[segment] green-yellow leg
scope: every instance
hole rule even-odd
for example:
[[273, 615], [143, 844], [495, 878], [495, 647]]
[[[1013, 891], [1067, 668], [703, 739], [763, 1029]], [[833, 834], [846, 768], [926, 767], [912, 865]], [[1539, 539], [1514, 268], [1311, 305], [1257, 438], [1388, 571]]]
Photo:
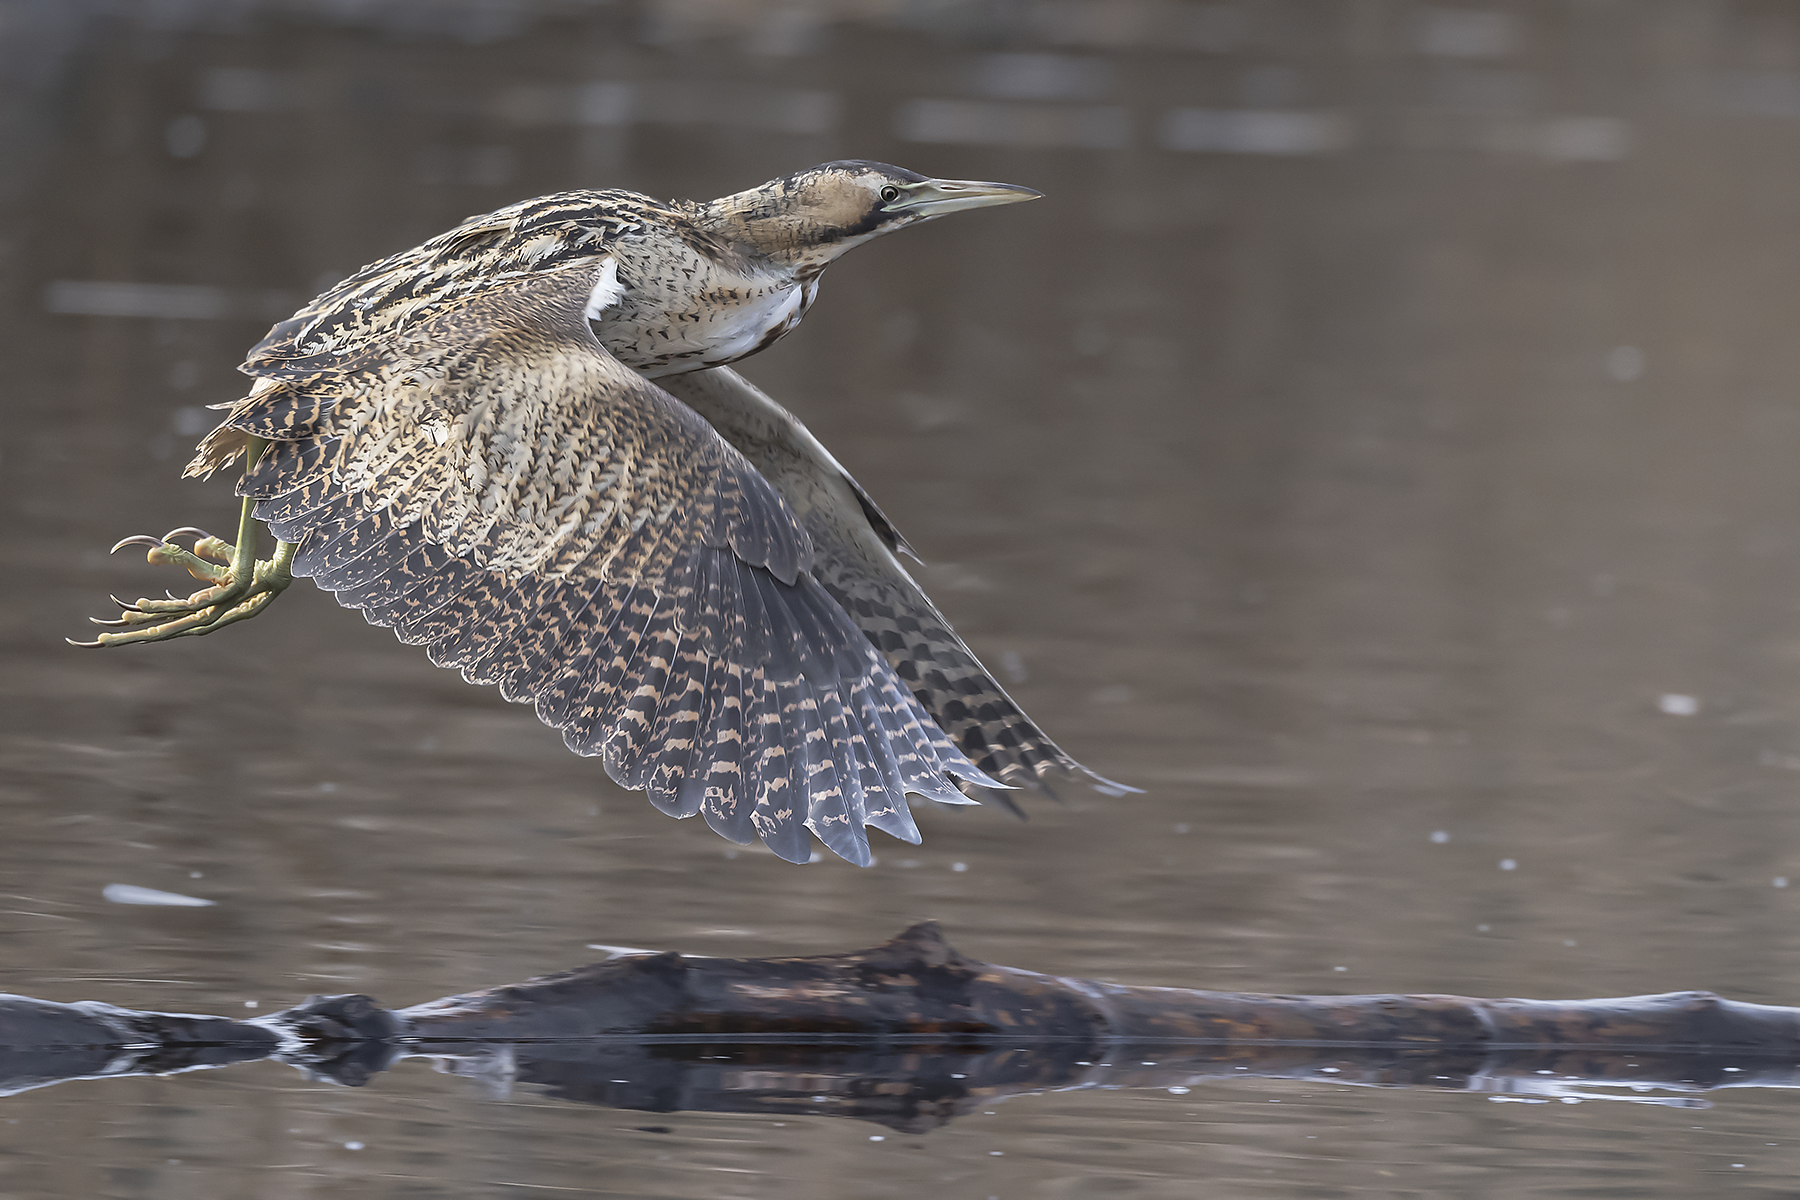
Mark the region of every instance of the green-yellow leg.
[[[110, 629], [91, 642], [69, 641], [76, 646], [97, 647], [159, 641], [186, 636], [199, 636], [257, 615], [292, 583], [291, 565], [297, 545], [278, 540], [272, 560], [257, 560], [258, 524], [253, 514], [255, 500], [245, 498], [235, 546], [191, 528], [174, 530], [160, 538], [140, 536], [123, 539], [113, 550], [129, 545], [149, 545], [147, 560], [154, 565], [173, 564], [182, 566], [196, 579], [209, 585], [184, 599], [143, 598], [130, 605], [120, 601], [122, 612], [118, 620], [89, 619]], [[247, 469], [254, 464], [267, 443], [261, 439], [251, 439], [246, 456]], [[172, 541], [182, 534], [200, 534], [191, 552]]]

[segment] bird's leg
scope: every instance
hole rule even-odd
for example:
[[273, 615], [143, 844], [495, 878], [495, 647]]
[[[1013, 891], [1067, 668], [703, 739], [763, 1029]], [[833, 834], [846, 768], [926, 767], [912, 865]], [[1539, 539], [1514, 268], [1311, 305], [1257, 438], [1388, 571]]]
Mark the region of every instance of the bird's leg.
[[[291, 565], [297, 545], [278, 540], [272, 560], [257, 560], [258, 523], [254, 516], [254, 498], [245, 497], [235, 546], [192, 527], [174, 530], [160, 538], [141, 536], [126, 538], [113, 547], [114, 551], [129, 545], [149, 545], [147, 560], [154, 565], [174, 564], [185, 568], [194, 578], [208, 585], [184, 599], [144, 598], [129, 604], [119, 601], [122, 611], [118, 620], [89, 619], [110, 629], [91, 642], [70, 642], [76, 646], [93, 647], [161, 641], [177, 637], [203, 635], [258, 614], [292, 582]], [[252, 468], [268, 442], [252, 437], [246, 450], [246, 473]], [[190, 552], [172, 539], [185, 534], [198, 536]]]

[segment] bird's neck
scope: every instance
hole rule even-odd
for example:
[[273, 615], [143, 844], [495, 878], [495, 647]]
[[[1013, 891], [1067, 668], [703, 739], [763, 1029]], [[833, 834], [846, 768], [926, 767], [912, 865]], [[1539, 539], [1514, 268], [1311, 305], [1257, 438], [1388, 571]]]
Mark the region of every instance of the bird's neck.
[[848, 233], [829, 213], [797, 202], [793, 195], [774, 185], [766, 185], [694, 207], [695, 225], [758, 263], [765, 270], [803, 282], [816, 277], [831, 261], [869, 236]]

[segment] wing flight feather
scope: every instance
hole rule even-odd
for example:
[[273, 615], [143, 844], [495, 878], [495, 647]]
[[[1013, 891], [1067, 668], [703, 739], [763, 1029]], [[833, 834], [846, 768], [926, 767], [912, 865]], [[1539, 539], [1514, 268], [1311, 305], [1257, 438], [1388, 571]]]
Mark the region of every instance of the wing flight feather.
[[[813, 834], [851, 862], [871, 861], [865, 823], [917, 841], [903, 793], [961, 801], [951, 782], [995, 783], [945, 739], [821, 580], [813, 536], [767, 479], [701, 417], [603, 351], [582, 313], [603, 258], [593, 257], [419, 305], [417, 316], [355, 337], [355, 321], [321, 316], [284, 323], [246, 366], [257, 382], [205, 444], [195, 470], [215, 466], [249, 435], [272, 441], [242, 485], [279, 538], [299, 544], [293, 568], [474, 683], [499, 684], [506, 699], [531, 703], [576, 753], [600, 756], [609, 774], [674, 816], [699, 816], [732, 841], [759, 836], [782, 858], [808, 858]], [[322, 345], [308, 342], [308, 328], [336, 329]]]
[[[815, 556], [814, 574], [836, 610], [853, 622], [884, 655], [899, 677], [880, 685], [890, 707], [856, 706], [873, 743], [891, 746], [910, 788], [920, 776], [907, 770], [907, 748], [927, 762], [948, 753], [964, 753], [988, 775], [1013, 786], [1050, 791], [1058, 782], [1080, 781], [1110, 795], [1130, 791], [1083, 768], [1033, 723], [956, 634], [899, 561], [898, 553], [912, 551], [878, 507], [796, 418], [727, 366], [663, 379], [669, 393], [700, 413], [777, 488], [811, 534]], [[1008, 794], [963, 778], [957, 784], [969, 795], [1015, 807]], [[913, 723], [900, 696], [916, 701], [930, 719]], [[891, 819], [896, 837], [915, 831], [896, 813]], [[872, 760], [885, 771], [887, 757], [876, 753]]]

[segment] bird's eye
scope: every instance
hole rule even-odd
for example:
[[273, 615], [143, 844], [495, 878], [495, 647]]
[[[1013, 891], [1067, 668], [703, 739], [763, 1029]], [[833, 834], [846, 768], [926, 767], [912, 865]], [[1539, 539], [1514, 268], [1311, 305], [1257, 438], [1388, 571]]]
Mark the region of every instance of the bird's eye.
[[884, 203], [892, 203], [898, 199], [900, 195], [899, 189], [892, 185], [886, 185], [880, 191], [880, 197]]

